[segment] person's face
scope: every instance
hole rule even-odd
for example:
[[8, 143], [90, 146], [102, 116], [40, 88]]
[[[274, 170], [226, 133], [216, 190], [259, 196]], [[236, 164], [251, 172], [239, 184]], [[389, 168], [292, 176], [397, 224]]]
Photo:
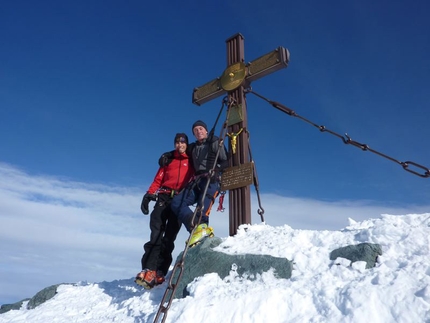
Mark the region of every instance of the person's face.
[[187, 148], [187, 145], [185, 141], [186, 140], [180, 139], [175, 142], [175, 149], [181, 154], [185, 152]]
[[207, 131], [204, 127], [200, 126], [196, 126], [195, 128], [194, 126], [193, 133], [194, 135], [198, 141], [202, 141], [207, 138]]

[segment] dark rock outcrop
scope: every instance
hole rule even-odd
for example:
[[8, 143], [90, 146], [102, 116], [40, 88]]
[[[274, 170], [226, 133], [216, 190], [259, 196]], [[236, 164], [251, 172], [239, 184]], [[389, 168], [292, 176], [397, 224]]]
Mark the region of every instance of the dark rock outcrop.
[[[205, 239], [202, 243], [188, 250], [185, 260], [185, 265], [182, 272], [182, 277], [179, 283], [175, 294], [175, 298], [181, 298], [188, 295], [186, 288], [188, 284], [192, 282], [195, 278], [202, 276], [208, 273], [217, 273], [222, 279], [229, 275], [233, 265], [236, 265], [238, 275], [248, 274], [250, 276], [263, 273], [273, 268], [278, 278], [283, 278], [287, 279], [291, 277], [292, 269], [292, 264], [287, 258], [279, 258], [267, 255], [254, 255], [250, 254], [234, 255], [227, 254], [212, 250], [222, 242], [221, 238], [214, 237]], [[180, 274], [178, 269], [172, 281], [173, 283], [177, 281], [176, 277]], [[182, 253], [178, 256], [177, 261], [182, 257]]]
[[54, 297], [57, 292], [57, 288], [62, 284], [57, 284], [47, 287], [40, 291], [30, 299], [27, 305], [27, 309], [33, 309], [39, 305]]
[[351, 245], [333, 250], [330, 254], [330, 260], [334, 260], [339, 257], [347, 259], [351, 261], [351, 263], [358, 261], [366, 261], [366, 269], [373, 268], [375, 265], [378, 256], [382, 254], [382, 250], [379, 244], [363, 243], [355, 245]]
[[27, 305], [27, 309], [33, 309], [43, 303], [55, 296], [56, 295], [58, 286], [62, 285], [64, 284], [57, 284], [45, 288], [37, 293], [31, 298], [29, 300], [28, 298], [12, 304], [7, 304], [1, 305], [0, 310], [0, 314], [7, 312], [11, 310], [19, 310], [22, 306], [22, 304], [26, 301], [28, 301]]
[[7, 312], [11, 310], [17, 310], [21, 309], [22, 305], [24, 302], [29, 300], [29, 298], [28, 298], [12, 304], [5, 304], [0, 306], [0, 314], [6, 313]]

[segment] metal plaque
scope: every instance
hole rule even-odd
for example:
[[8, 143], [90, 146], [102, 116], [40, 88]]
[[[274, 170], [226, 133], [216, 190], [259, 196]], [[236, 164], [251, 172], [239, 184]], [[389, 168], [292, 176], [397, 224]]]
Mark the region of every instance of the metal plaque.
[[235, 105], [230, 108], [231, 109], [229, 114], [228, 121], [228, 126], [230, 126], [238, 123], [243, 121], [242, 110], [242, 106], [240, 103], [239, 105]]
[[253, 184], [253, 162], [247, 162], [249, 163], [242, 164], [238, 166], [228, 167], [230, 168], [225, 169], [222, 175], [221, 182], [221, 190], [224, 191], [238, 188], [247, 186]]

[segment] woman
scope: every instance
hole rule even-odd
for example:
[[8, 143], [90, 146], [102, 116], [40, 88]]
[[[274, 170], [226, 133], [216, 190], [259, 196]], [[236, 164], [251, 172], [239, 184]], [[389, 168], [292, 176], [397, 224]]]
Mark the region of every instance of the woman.
[[172, 254], [174, 247], [174, 242], [181, 226], [181, 224], [171, 210], [170, 204], [174, 196], [178, 194], [187, 184], [194, 173], [194, 171], [186, 153], [188, 142], [187, 134], [179, 133], [175, 135], [174, 141], [175, 149], [172, 153], [172, 159], [170, 163], [160, 167], [151, 185], [142, 200], [141, 209], [144, 214], [150, 213], [148, 208], [150, 200], [157, 201], [150, 216], [150, 228], [151, 230], [150, 239], [144, 246], [145, 252], [141, 260], [142, 270], [136, 277], [135, 282], [145, 288], [149, 289], [164, 282], [165, 277], [172, 262]]

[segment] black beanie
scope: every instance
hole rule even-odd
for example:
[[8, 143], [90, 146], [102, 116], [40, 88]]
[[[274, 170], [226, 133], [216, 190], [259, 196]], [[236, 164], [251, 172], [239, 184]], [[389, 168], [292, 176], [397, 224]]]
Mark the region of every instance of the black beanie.
[[205, 128], [207, 132], [207, 126], [203, 121], [199, 120], [197, 120], [192, 126], [192, 132], [195, 132], [193, 131], [196, 126], [201, 126]]
[[175, 144], [177, 141], [184, 142], [188, 145], [188, 138], [186, 134], [184, 133], [178, 133], [175, 135], [174, 142]]

